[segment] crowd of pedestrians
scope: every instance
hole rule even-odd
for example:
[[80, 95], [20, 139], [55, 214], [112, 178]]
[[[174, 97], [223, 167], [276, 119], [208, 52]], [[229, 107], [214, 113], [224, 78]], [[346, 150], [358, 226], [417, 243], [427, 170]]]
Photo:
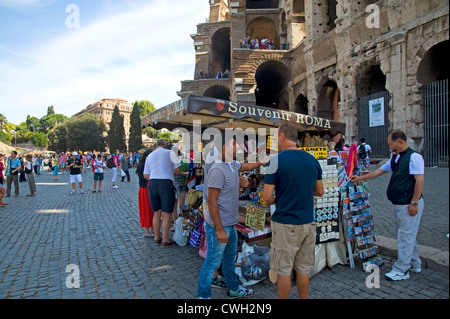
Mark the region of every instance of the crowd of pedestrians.
[[39, 154], [28, 154], [24, 156], [18, 156], [17, 151], [12, 151], [9, 156], [5, 154], [0, 154], [0, 208], [7, 205], [2, 199], [10, 197], [14, 186], [14, 197], [18, 197], [20, 193], [20, 182], [27, 182], [29, 191], [27, 197], [32, 197], [37, 193], [35, 180], [35, 176], [41, 175], [46, 165], [51, 173], [53, 181], [59, 181], [59, 174], [69, 174], [69, 179], [72, 189], [69, 194], [75, 195], [77, 183], [80, 193], [84, 193], [82, 177], [82, 172], [87, 172], [92, 166], [92, 172], [94, 176], [94, 188], [92, 193], [101, 193], [101, 188], [104, 170], [108, 168], [106, 164], [110, 157], [114, 159], [113, 173], [113, 188], [118, 188], [115, 179], [119, 171], [123, 182], [126, 176], [129, 183], [131, 180], [129, 169], [138, 166], [141, 153], [121, 153], [118, 151], [112, 156], [109, 154], [98, 154], [79, 152], [63, 152], [60, 154], [47, 155]]

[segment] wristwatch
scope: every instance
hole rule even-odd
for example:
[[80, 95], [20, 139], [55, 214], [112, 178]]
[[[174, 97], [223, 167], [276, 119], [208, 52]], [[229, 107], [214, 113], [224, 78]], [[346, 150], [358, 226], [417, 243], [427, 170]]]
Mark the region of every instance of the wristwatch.
[[412, 203], [413, 205], [418, 206], [418, 202], [414, 201], [411, 201], [411, 205]]

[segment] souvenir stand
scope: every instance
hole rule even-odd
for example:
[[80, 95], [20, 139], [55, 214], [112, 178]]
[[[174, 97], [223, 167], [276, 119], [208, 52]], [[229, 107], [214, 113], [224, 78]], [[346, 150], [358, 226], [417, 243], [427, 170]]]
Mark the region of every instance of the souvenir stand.
[[363, 166], [359, 166], [354, 156], [355, 152], [340, 152], [342, 170], [346, 169], [345, 171], [349, 175], [345, 174], [340, 186], [342, 213], [343, 228], [349, 257], [350, 267], [355, 268], [354, 258], [357, 257], [362, 261], [362, 267], [365, 272], [370, 263], [379, 266], [384, 264], [383, 260], [378, 254], [378, 247], [376, 244], [376, 238], [374, 232], [374, 222], [372, 213], [370, 209], [369, 197], [371, 192], [365, 181], [363, 181], [356, 185], [349, 179], [354, 174], [362, 176], [369, 173]]
[[[194, 95], [190, 95], [164, 107], [143, 117], [142, 122], [143, 127], [151, 126], [156, 129], [180, 130], [190, 132], [187, 136], [192, 139], [188, 144], [191, 149], [202, 150], [202, 146], [211, 142], [213, 137], [208, 135], [209, 140], [200, 139], [207, 128], [216, 128], [222, 132], [229, 128], [246, 130], [251, 128], [260, 134], [259, 130], [264, 129], [267, 137], [266, 143], [269, 149], [274, 149], [274, 138], [270, 136], [271, 130], [286, 122], [291, 122], [298, 128], [300, 147], [319, 159], [324, 173], [325, 197], [315, 199], [315, 215], [317, 224], [316, 257], [316, 263], [311, 275], [316, 274], [326, 266], [330, 267], [338, 263], [346, 264], [346, 251], [344, 237], [340, 227], [338, 175], [337, 164], [335, 160], [328, 160], [327, 147], [327, 135], [330, 139], [340, 132], [344, 135], [346, 124], [302, 114], [287, 111]], [[238, 231], [240, 239], [239, 245], [244, 243], [270, 247], [271, 235], [270, 218], [274, 211], [274, 205], [268, 207], [261, 198], [263, 178], [265, 167], [243, 175], [244, 178], [254, 178], [258, 180], [253, 186], [253, 190], [243, 195], [240, 203]], [[189, 216], [191, 225], [186, 233], [192, 235], [195, 231], [191, 224], [199, 219]], [[201, 154], [196, 153], [194, 160], [197, 164], [201, 161]], [[200, 254], [205, 255], [203, 250], [200, 243]], [[195, 210], [203, 211], [200, 206]]]

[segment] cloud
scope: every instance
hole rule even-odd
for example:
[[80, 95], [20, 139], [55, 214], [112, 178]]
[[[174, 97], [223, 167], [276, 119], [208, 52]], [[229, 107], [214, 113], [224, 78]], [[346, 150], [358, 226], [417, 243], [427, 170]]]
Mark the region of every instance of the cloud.
[[83, 9], [80, 5], [81, 24], [79, 29], [67, 29], [55, 38], [42, 41], [41, 45], [28, 52], [14, 54], [14, 50], [0, 47], [0, 51], [6, 53], [8, 60], [0, 60], [0, 100], [1, 108], [15, 107], [22, 113], [6, 115], [9, 121], [17, 124], [25, 120], [27, 113], [39, 117], [45, 115], [47, 105], [54, 105], [56, 112], [71, 116], [91, 103], [104, 98], [123, 98], [132, 102], [136, 100], [149, 99], [159, 108], [179, 98], [175, 93], [181, 89], [180, 81], [193, 78], [195, 59], [195, 53], [190, 33], [195, 33], [196, 24], [203, 22], [207, 14], [203, 4], [186, 6], [186, 2], [181, 0], [156, 1], [145, 6], [130, 6], [128, 11], [112, 14], [88, 25], [83, 25]]

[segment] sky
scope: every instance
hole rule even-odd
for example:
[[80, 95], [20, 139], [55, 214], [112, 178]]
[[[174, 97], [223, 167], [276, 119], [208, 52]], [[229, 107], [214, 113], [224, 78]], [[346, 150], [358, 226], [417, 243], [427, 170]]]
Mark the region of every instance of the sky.
[[204, 23], [209, 15], [209, 0], [0, 0], [0, 113], [6, 116], [8, 122], [19, 124], [29, 115], [40, 118], [46, 114], [48, 106], [53, 105], [55, 112], [70, 117], [92, 103], [105, 98], [122, 98], [132, 103], [137, 100], [150, 100], [157, 109], [179, 99], [176, 92], [181, 90], [181, 81], [194, 79], [195, 51], [191, 34], [196, 34], [197, 24]]

